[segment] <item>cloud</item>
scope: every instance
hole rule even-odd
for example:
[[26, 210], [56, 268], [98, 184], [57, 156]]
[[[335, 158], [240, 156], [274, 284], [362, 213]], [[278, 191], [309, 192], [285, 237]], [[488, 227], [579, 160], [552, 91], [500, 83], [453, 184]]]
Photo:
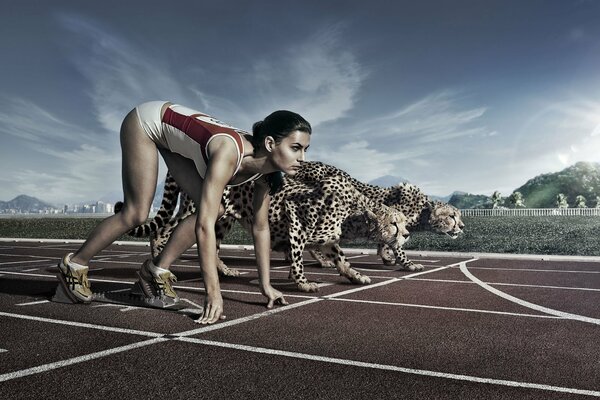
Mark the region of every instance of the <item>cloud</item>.
[[[118, 139], [106, 141], [106, 135], [102, 135], [69, 121], [64, 121], [41, 106], [31, 101], [18, 98], [12, 99], [0, 98], [0, 133], [11, 136], [3, 139], [4, 145], [0, 151], [5, 186], [4, 195], [13, 196], [20, 194], [28, 194], [50, 202], [60, 203], [66, 199], [74, 200], [90, 200], [99, 195], [98, 191], [120, 186], [120, 153], [118, 149]], [[8, 152], [17, 147], [28, 153], [19, 158]]]
[[[410, 149], [388, 152], [381, 151], [374, 149], [368, 141], [364, 140], [346, 143], [342, 145], [334, 150], [326, 148], [319, 148], [311, 147], [310, 160], [318, 160], [333, 165], [349, 173], [357, 179], [366, 182], [373, 180], [384, 175], [400, 175], [404, 176], [407, 172], [407, 167], [401, 162], [411, 159], [415, 159], [426, 154], [426, 150], [422, 149], [417, 151]], [[402, 168], [397, 167], [402, 164]]]
[[[239, 92], [242, 88], [247, 95], [244, 103], [246, 117], [252, 115], [251, 119], [243, 122], [248, 125], [278, 109], [288, 109], [299, 113], [309, 121], [313, 127], [345, 117], [355, 106], [362, 84], [369, 75], [349, 47], [342, 42], [343, 26], [334, 24], [320, 30], [302, 42], [294, 43], [277, 50], [274, 54], [270, 53], [259, 55], [250, 64], [250, 68], [244, 71], [225, 71], [228, 75], [221, 78]], [[206, 103], [217, 104], [217, 99], [205, 95]]]
[[455, 151], [463, 151], [474, 138], [485, 140], [499, 136], [497, 131], [486, 127], [484, 118], [486, 107], [465, 107], [463, 99], [456, 91], [445, 90], [430, 94], [407, 105], [402, 108], [384, 115], [376, 115], [369, 118], [357, 119], [349, 124], [330, 124], [315, 138], [313, 147], [316, 158], [338, 166], [359, 179], [368, 181], [387, 174], [406, 177], [417, 183], [425, 181], [434, 183], [435, 179], [440, 179], [437, 170], [452, 160], [452, 164], [456, 166]]
[[[300, 113], [311, 122], [313, 126], [340, 118], [353, 108], [361, 85], [367, 74], [359, 64], [351, 51], [341, 43], [343, 26], [334, 24], [317, 32], [303, 42], [293, 43], [272, 54], [256, 57], [243, 69], [220, 64], [216, 66], [206, 63], [201, 67], [185, 68], [145, 53], [140, 46], [114, 35], [97, 23], [78, 15], [61, 14], [58, 19], [65, 28], [84, 38], [70, 53], [71, 60], [91, 86], [89, 93], [98, 119], [104, 128], [110, 131], [118, 130], [125, 112], [143, 101], [161, 99], [177, 101], [193, 108], [204, 107], [201, 111], [210, 113], [247, 129], [256, 121], [277, 109], [290, 109]], [[185, 80], [180, 76], [185, 73], [195, 75], [196, 79]], [[190, 63], [202, 64], [200, 60], [191, 58]], [[204, 82], [203, 84], [189, 83], [189, 81]], [[213, 82], [221, 82], [218, 88]]]
[[20, 140], [28, 143], [30, 148], [35, 149], [41, 148], [41, 145], [51, 145], [56, 143], [57, 141], [62, 144], [71, 141], [77, 137], [82, 138], [88, 136], [90, 131], [82, 127], [61, 119], [55, 115], [31, 101], [21, 98], [14, 98], [0, 97], [0, 132], [11, 135]]
[[482, 117], [488, 109], [484, 107], [467, 107], [462, 104], [462, 99], [456, 91], [445, 90], [427, 96], [394, 112], [365, 122], [359, 128], [359, 135], [369, 135], [380, 140], [392, 138], [406, 140], [412, 140], [416, 143], [429, 143], [450, 140], [466, 136], [495, 135], [494, 131], [485, 127]]
[[136, 105], [145, 101], [164, 99], [185, 99], [183, 86], [170, 70], [170, 66], [159, 58], [146, 54], [136, 46], [110, 33], [97, 23], [78, 15], [60, 14], [59, 20], [63, 27], [76, 34], [82, 41], [69, 50], [69, 56], [76, 67], [87, 80], [91, 88], [88, 93], [95, 109], [93, 110], [102, 127], [110, 132], [118, 131], [125, 114]]

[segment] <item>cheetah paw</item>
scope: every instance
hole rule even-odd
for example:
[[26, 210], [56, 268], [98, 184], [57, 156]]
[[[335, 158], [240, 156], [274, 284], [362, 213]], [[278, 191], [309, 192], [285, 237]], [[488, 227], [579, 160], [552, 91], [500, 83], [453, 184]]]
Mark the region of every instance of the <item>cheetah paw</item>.
[[407, 265], [404, 265], [401, 269], [409, 271], [420, 271], [424, 270], [424, 266], [421, 264], [411, 264]]
[[234, 269], [230, 268], [225, 265], [219, 265], [218, 267], [218, 271], [221, 276], [228, 277], [236, 277], [240, 276], [240, 272], [236, 269]]
[[319, 288], [318, 284], [313, 282], [308, 282], [304, 283], [298, 283], [298, 289], [303, 292], [318, 292]]
[[352, 283], [365, 285], [371, 283], [371, 279], [368, 276], [357, 273], [357, 274], [350, 277], [349, 278]]

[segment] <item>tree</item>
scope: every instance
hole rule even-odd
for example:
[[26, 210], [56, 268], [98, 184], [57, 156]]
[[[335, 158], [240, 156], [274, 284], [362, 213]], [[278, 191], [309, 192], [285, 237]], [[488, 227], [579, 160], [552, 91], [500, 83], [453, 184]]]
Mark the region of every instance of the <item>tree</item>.
[[508, 199], [509, 203], [514, 207], [512, 208], [525, 208], [526, 206], [523, 197], [521, 193], [517, 191], [515, 191], [510, 195]]
[[582, 195], [578, 195], [575, 200], [575, 208], [587, 208], [586, 202], [586, 198]]
[[565, 194], [561, 193], [559, 193], [556, 198], [556, 207], [559, 208], [568, 208], [569, 206], [567, 201], [567, 197]]
[[493, 209], [500, 207], [500, 204], [502, 201], [501, 193], [499, 191], [495, 191], [492, 195], [491, 198], [492, 204], [492, 208], [495, 208]]

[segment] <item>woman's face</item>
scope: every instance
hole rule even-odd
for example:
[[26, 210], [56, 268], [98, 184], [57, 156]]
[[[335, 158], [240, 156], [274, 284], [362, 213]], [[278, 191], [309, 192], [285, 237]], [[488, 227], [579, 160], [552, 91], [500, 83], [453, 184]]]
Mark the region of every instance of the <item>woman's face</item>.
[[278, 143], [275, 143], [272, 149], [271, 155], [273, 164], [275, 165], [277, 169], [288, 175], [295, 175], [300, 167], [301, 162], [305, 160], [305, 153], [309, 146], [310, 140], [310, 134], [306, 132], [296, 130], [292, 132]]

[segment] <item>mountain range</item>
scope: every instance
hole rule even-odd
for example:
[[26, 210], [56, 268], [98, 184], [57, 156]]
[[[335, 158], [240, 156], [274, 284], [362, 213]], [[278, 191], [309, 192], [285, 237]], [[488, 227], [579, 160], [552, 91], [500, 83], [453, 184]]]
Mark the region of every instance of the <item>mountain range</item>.
[[45, 202], [33, 197], [25, 195], [20, 195], [9, 201], [0, 201], [0, 211], [9, 209], [20, 210], [27, 210], [30, 212], [36, 212], [40, 210], [50, 209], [57, 208], [53, 205]]
[[[575, 205], [577, 196], [585, 196], [587, 207], [595, 207], [597, 202], [600, 198], [600, 163], [584, 162], [579, 162], [558, 172], [539, 175], [529, 180], [513, 192], [520, 192], [523, 198], [525, 206], [531, 208], [551, 208], [556, 207], [556, 199], [558, 194], [564, 194], [570, 207]], [[492, 208], [491, 196], [461, 192], [455, 192], [446, 197], [429, 196], [434, 199], [447, 202], [461, 209], [470, 208]], [[46, 209], [61, 208], [30, 196], [20, 195], [9, 201], [0, 201], [0, 210], [12, 209], [33, 212]], [[409, 181], [401, 177], [386, 175], [369, 182], [369, 184], [386, 187]], [[153, 203], [155, 207], [159, 207], [162, 197], [162, 182], [159, 182]], [[120, 194], [112, 193], [101, 197], [101, 201], [114, 202], [120, 199]], [[500, 205], [509, 206], [505, 196], [501, 199]], [[95, 202], [90, 200], [90, 204]]]

